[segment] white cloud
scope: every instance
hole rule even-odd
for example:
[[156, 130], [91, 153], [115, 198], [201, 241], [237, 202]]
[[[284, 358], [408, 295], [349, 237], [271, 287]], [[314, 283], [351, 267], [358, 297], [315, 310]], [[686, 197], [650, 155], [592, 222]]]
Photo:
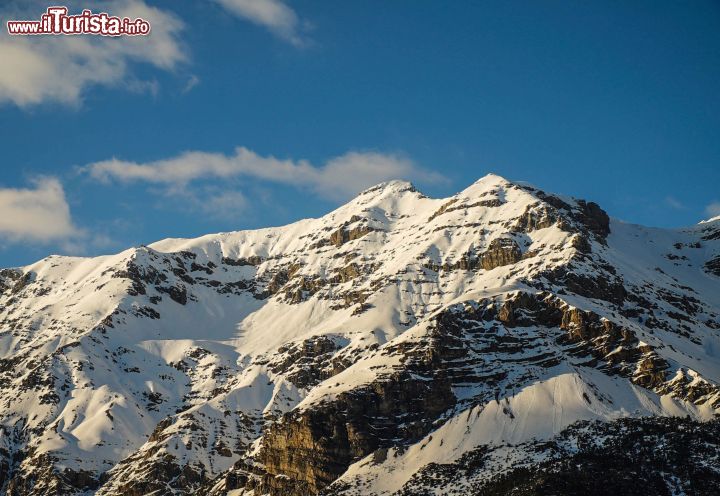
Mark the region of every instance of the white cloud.
[[277, 36], [297, 46], [302, 46], [305, 42], [300, 33], [301, 29], [300, 19], [294, 10], [280, 0], [214, 0], [228, 11], [235, 15], [246, 19], [268, 29]]
[[227, 179], [235, 177], [250, 177], [272, 182], [311, 189], [324, 197], [334, 199], [345, 199], [370, 186], [389, 179], [402, 178], [424, 181], [443, 181], [442, 176], [419, 167], [407, 158], [398, 155], [373, 152], [350, 152], [330, 160], [321, 166], [316, 166], [305, 160], [294, 161], [261, 156], [246, 148], [238, 147], [233, 155], [193, 151], [168, 159], [143, 164], [115, 159], [90, 164], [80, 169], [95, 179], [107, 183], [113, 181], [129, 182], [140, 181], [166, 185], [179, 191], [191, 182], [206, 179]]
[[[156, 83], [136, 81], [130, 70], [131, 63], [145, 63], [162, 70], [172, 70], [187, 59], [178, 37], [183, 28], [183, 22], [169, 12], [147, 5], [144, 0], [107, 0], [93, 3], [92, 7], [95, 12], [104, 11], [117, 16], [134, 18], [141, 17], [151, 22], [152, 30], [149, 36], [109, 38], [97, 36], [9, 36], [0, 29], [0, 58], [3, 62], [0, 72], [0, 103], [11, 102], [22, 107], [48, 102], [76, 105], [80, 103], [84, 91], [93, 85], [122, 86], [135, 91], [145, 88], [150, 91], [156, 91]], [[7, 19], [37, 20], [49, 4], [36, 1], [24, 2], [21, 10], [1, 10], [0, 17]], [[64, 3], [73, 14], [81, 11], [86, 4], [74, 0]], [[12, 3], [16, 8], [20, 3]]]
[[83, 233], [73, 223], [62, 185], [57, 179], [50, 177], [43, 177], [34, 180], [34, 189], [0, 189], [0, 235], [10, 242], [20, 242], [25, 241], [45, 243], [58, 241], [65, 242]]

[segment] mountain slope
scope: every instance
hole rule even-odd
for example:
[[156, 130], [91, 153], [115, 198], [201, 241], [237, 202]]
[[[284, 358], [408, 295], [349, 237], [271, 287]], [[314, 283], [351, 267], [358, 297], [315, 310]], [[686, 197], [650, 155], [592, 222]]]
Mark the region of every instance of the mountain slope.
[[[637, 416], [687, 416], [700, 420], [712, 419], [720, 406], [720, 227], [717, 220], [678, 230], [653, 229], [613, 221], [594, 203], [556, 196], [490, 174], [449, 199], [430, 199], [400, 180], [378, 185], [322, 218], [305, 220], [283, 227], [163, 241], [110, 256], [89, 259], [52, 256], [25, 268], [0, 271], [0, 420], [0, 483], [9, 494], [317, 494], [399, 494], [436, 464], [452, 465], [486, 446], [523, 445], [553, 439], [577, 421], [612, 421]], [[497, 466], [481, 480], [503, 472]]]

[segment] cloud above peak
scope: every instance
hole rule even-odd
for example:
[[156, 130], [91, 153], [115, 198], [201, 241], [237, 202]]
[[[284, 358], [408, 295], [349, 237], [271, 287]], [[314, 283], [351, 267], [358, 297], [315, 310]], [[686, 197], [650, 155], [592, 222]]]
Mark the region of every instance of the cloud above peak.
[[390, 179], [401, 178], [417, 180], [421, 182], [442, 181], [442, 176], [417, 166], [413, 161], [400, 155], [375, 152], [361, 152], [353, 151], [326, 161], [323, 165], [317, 166], [306, 160], [279, 159], [272, 156], [262, 156], [244, 147], [238, 147], [232, 155], [195, 151], [185, 152], [175, 157], [146, 163], [142, 163], [113, 159], [93, 163], [81, 168], [82, 172], [99, 181], [107, 183], [114, 181], [125, 182], [145, 182], [166, 185], [170, 188], [183, 188], [195, 181], [211, 179], [226, 179], [240, 177], [248, 177], [270, 182], [310, 189], [323, 197], [334, 200], [344, 200], [374, 184]]

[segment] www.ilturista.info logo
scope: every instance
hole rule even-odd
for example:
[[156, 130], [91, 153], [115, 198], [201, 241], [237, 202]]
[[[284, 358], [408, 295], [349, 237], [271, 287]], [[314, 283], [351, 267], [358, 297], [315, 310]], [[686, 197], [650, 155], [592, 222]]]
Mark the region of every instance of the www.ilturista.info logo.
[[48, 7], [39, 21], [25, 21], [15, 20], [7, 21], [7, 27], [9, 35], [79, 35], [84, 34], [106, 36], [127, 36], [149, 35], [151, 28], [150, 23], [142, 18], [131, 19], [126, 17], [122, 18], [103, 13], [93, 13], [87, 9], [83, 10], [81, 14], [75, 15], [68, 15], [68, 8], [63, 6]]

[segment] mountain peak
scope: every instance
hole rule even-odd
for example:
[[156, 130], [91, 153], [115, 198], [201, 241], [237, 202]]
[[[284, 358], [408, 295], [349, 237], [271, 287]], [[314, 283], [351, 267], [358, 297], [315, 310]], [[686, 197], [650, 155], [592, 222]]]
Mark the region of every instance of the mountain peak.
[[496, 173], [490, 172], [475, 181], [475, 184], [479, 183], [488, 184], [492, 183], [499, 184], [508, 183], [512, 182], [502, 176]]
[[699, 224], [704, 224], [718, 222], [720, 221], [720, 215], [704, 220], [700, 221]]
[[414, 185], [410, 182], [405, 180], [394, 179], [388, 181], [382, 182], [364, 190], [358, 194], [358, 197], [367, 196], [384, 196], [390, 194], [398, 194], [408, 192], [416, 192], [418, 191]]

